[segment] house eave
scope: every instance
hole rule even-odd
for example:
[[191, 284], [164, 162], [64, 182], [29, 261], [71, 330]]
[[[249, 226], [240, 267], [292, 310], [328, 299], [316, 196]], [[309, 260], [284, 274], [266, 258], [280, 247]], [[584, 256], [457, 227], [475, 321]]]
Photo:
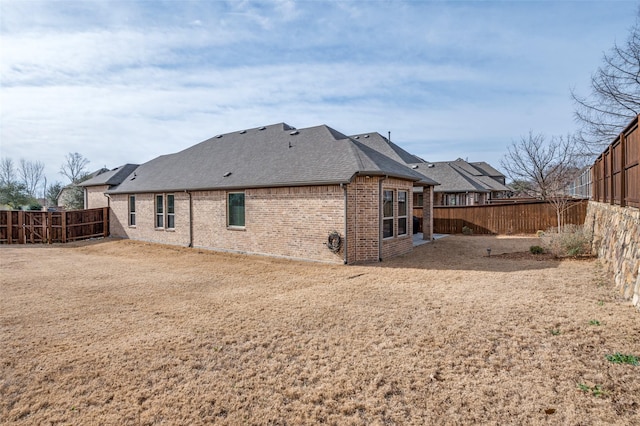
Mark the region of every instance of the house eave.
[[124, 194], [133, 194], [151, 193], [184, 192], [209, 191], [228, 191], [252, 189], [274, 188], [291, 187], [317, 186], [338, 185], [351, 183], [349, 180], [328, 180], [326, 181], [316, 181], [294, 182], [273, 183], [261, 185], [254, 184], [240, 185], [211, 186], [203, 187], [190, 187], [186, 188], [182, 187], [170, 188], [150, 188], [144, 189], [122, 190], [117, 189], [106, 191], [106, 193], [111, 195]]

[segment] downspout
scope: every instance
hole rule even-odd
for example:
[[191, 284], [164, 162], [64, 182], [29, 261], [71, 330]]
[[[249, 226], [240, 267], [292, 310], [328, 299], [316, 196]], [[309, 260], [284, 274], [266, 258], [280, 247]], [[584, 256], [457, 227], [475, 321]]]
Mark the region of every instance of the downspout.
[[382, 262], [382, 253], [383, 231], [383, 202], [382, 183], [388, 176], [379, 178], [379, 216], [378, 229], [379, 233], [378, 244], [378, 252], [379, 262]]
[[189, 196], [189, 242], [188, 247], [193, 248], [193, 207], [192, 196], [191, 192], [190, 192], [186, 190], [185, 191]]
[[348, 245], [347, 247], [348, 241], [347, 235], [348, 223], [348, 210], [347, 205], [348, 201], [347, 192], [347, 187], [342, 182], [340, 185], [344, 192], [344, 257], [343, 262], [345, 265], [348, 264]]

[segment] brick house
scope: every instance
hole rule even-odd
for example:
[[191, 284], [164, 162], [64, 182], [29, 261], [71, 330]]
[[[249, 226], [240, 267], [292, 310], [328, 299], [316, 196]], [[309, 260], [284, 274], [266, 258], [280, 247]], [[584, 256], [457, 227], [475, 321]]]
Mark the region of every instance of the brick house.
[[[363, 138], [350, 138], [324, 125], [299, 130], [281, 123], [216, 136], [177, 153], [161, 156], [137, 167], [113, 180], [86, 182], [88, 208], [100, 202], [95, 194], [106, 194], [110, 211], [110, 232], [112, 236], [230, 252], [248, 253], [335, 263], [355, 263], [377, 261], [410, 252], [413, 247], [412, 203], [414, 188], [419, 188], [428, 204], [432, 198], [434, 181], [414, 171], [404, 163], [360, 142]], [[424, 240], [432, 239], [431, 215], [425, 214], [422, 225]]]
[[[433, 206], [464, 206], [488, 204], [493, 200], [508, 198], [513, 191], [505, 185], [505, 176], [486, 162], [474, 162], [470, 163], [459, 158], [455, 161], [443, 162], [415, 162], [409, 164], [412, 169], [433, 180], [437, 181], [439, 184], [434, 190]], [[421, 203], [418, 194], [415, 194], [414, 204], [418, 207]]]
[[138, 166], [137, 164], [126, 164], [111, 170], [105, 169], [99, 174], [77, 185], [84, 188], [84, 209], [92, 208], [108, 207], [109, 205], [106, 192], [122, 183]]

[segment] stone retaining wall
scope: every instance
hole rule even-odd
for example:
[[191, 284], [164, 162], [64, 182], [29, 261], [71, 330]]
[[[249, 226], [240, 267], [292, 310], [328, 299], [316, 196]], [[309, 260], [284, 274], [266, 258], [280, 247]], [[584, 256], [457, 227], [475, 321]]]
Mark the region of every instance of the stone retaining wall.
[[623, 208], [618, 206], [595, 202], [589, 202], [584, 228], [592, 230], [594, 237], [592, 247], [593, 252], [599, 257], [607, 269], [613, 274], [616, 286], [624, 297], [631, 300], [636, 307], [640, 310], [640, 210], [633, 208]]

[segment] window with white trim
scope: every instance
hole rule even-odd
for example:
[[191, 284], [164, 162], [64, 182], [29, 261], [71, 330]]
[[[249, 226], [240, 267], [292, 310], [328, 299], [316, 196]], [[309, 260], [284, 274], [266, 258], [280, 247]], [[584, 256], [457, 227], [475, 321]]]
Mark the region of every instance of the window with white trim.
[[135, 199], [135, 195], [130, 195], [129, 198], [129, 221], [128, 225], [132, 227], [136, 225], [136, 214]]
[[175, 202], [173, 194], [166, 194], [166, 225], [167, 229], [175, 229]]
[[244, 192], [230, 192], [227, 196], [227, 226], [230, 227], [241, 228], [245, 227], [245, 196]]
[[161, 194], [156, 194], [155, 199], [155, 228], [164, 228], [164, 196]]
[[383, 238], [388, 238], [393, 237], [394, 233], [394, 191], [390, 190], [383, 190]]
[[407, 223], [407, 213], [408, 209], [407, 204], [407, 191], [398, 191], [398, 236], [407, 235], [408, 231]]

